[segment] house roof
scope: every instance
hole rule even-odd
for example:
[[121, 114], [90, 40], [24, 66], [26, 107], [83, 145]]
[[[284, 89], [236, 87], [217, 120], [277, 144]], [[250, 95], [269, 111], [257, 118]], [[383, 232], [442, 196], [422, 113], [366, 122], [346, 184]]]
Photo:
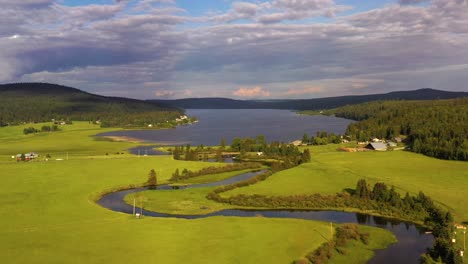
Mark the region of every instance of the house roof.
[[375, 142], [368, 144], [372, 146], [371, 147], [375, 150], [382, 149], [387, 149], [387, 147], [385, 143], [378, 142]]

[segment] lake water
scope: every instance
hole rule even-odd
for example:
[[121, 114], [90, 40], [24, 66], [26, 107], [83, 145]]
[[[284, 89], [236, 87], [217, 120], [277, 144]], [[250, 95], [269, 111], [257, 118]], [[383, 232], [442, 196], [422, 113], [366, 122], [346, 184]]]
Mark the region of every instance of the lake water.
[[346, 119], [319, 115], [315, 116], [298, 115], [294, 112], [286, 110], [250, 109], [223, 110], [213, 109], [199, 109], [195, 110], [187, 110], [187, 115], [197, 117], [200, 122], [190, 125], [180, 126], [175, 129], [153, 130], [127, 130], [104, 133], [98, 136], [125, 136], [139, 139], [163, 145], [179, 145], [186, 144], [197, 145], [201, 144], [206, 145], [218, 145], [223, 137], [228, 145], [235, 137], [245, 138], [246, 137], [255, 137], [258, 135], [264, 135], [267, 141], [278, 141], [289, 142], [302, 138], [303, 134], [314, 135], [318, 131], [324, 131], [342, 134], [345, 132], [346, 128], [352, 121]]

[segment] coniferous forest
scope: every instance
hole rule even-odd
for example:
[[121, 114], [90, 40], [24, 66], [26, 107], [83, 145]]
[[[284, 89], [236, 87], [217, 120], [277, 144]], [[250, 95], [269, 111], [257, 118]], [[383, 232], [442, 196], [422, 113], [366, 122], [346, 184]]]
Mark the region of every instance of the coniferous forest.
[[18, 84], [12, 84], [0, 85], [0, 126], [13, 125], [24, 123], [31, 123], [51, 121], [51, 119], [60, 120], [87, 121], [91, 121], [100, 123], [102, 127], [141, 127], [150, 124], [155, 125], [159, 123], [163, 124], [176, 118], [183, 114], [183, 110], [176, 108], [134, 99], [101, 96], [88, 93], [72, 88], [53, 84], [41, 83], [20, 83]]
[[332, 111], [336, 116], [360, 121], [347, 126], [347, 134], [358, 141], [366, 141], [374, 137], [390, 140], [401, 137], [407, 144], [411, 151], [433, 157], [451, 160], [468, 160], [468, 98], [460, 98], [458, 99], [423, 101], [383, 101], [371, 102], [358, 105], [351, 105], [339, 108]]

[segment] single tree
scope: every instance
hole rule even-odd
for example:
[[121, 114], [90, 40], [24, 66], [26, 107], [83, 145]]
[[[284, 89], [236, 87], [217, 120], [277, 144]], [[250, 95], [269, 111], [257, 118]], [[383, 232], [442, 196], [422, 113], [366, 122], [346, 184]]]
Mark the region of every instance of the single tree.
[[157, 177], [156, 173], [154, 169], [152, 169], [149, 173], [147, 182], [146, 184], [152, 188], [156, 187], [157, 183]]
[[179, 175], [179, 170], [178, 167], [172, 175], [171, 179], [169, 180], [174, 181], [176, 181], [174, 182], [178, 181], [180, 174]]
[[220, 144], [220, 149], [224, 150], [226, 146], [226, 143], [224, 138], [222, 138]]

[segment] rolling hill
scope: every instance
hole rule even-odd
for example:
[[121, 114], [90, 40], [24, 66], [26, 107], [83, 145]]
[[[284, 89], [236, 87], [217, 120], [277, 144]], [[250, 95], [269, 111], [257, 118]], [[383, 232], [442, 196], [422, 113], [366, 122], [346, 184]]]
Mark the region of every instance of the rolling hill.
[[92, 94], [73, 88], [54, 84], [42, 83], [18, 83], [0, 85], [0, 126], [11, 124], [17, 124], [27, 122], [42, 122], [51, 120], [100, 121], [103, 127], [136, 127], [148, 124], [165, 123], [169, 120], [173, 120], [183, 113], [181, 109], [152, 102], [133, 99], [114, 97], [109, 97]]
[[362, 103], [371, 101], [386, 100], [422, 100], [449, 99], [463, 97], [468, 97], [468, 92], [454, 92], [438, 90], [427, 88], [410, 91], [400, 91], [381, 94], [331, 97], [311, 99], [266, 100], [237, 100], [225, 98], [192, 98], [172, 100], [149, 100], [149, 101], [186, 109], [279, 109], [302, 110], [314, 110], [329, 109], [349, 105]]

